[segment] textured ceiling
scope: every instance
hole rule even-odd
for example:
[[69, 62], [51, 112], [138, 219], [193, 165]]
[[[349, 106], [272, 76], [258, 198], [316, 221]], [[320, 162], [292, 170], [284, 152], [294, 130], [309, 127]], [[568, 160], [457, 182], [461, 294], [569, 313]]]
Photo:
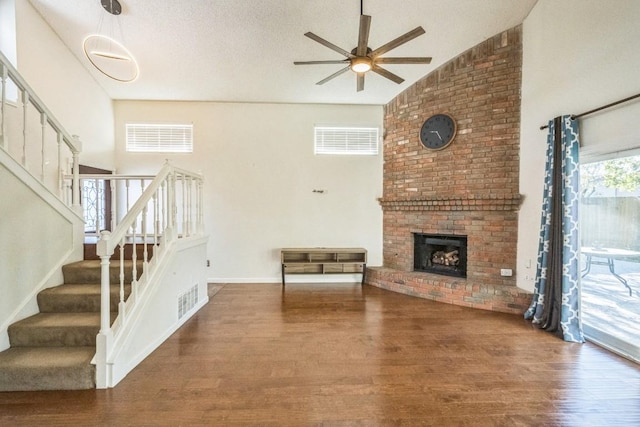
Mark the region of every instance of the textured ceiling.
[[[390, 52], [384, 56], [430, 56], [434, 59], [430, 65], [384, 65], [388, 70], [404, 78], [405, 82], [399, 85], [373, 73], [367, 73], [364, 92], [356, 92], [356, 76], [350, 71], [322, 85], [314, 84], [340, 69], [342, 65], [293, 65], [293, 61], [344, 59], [337, 53], [304, 36], [305, 32], [310, 31], [346, 50], [351, 50], [357, 44], [360, 2], [355, 0], [121, 0], [123, 12], [117, 19], [106, 13], [98, 0], [29, 0], [79, 60], [113, 99], [318, 103], [385, 104], [413, 83], [456, 55], [499, 32], [521, 23], [538, 0], [364, 0], [364, 13], [372, 16], [369, 47], [374, 49], [418, 26], [427, 30], [425, 34]], [[132, 52], [140, 66], [140, 77], [130, 84], [113, 81], [94, 70], [84, 55], [81, 42], [88, 35], [99, 29], [122, 42]]]

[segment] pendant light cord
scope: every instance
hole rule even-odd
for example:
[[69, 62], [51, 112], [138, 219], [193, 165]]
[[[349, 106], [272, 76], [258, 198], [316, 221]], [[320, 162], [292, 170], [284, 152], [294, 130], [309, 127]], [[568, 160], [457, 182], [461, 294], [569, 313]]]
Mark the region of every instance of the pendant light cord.
[[363, 0], [360, 1], [361, 5], [361, 11], [360, 15], [363, 15]]

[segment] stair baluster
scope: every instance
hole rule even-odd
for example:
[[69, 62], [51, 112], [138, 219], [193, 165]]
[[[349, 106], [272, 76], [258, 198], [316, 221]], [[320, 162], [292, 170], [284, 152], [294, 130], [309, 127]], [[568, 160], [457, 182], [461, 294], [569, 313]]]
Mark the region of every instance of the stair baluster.
[[28, 125], [29, 121], [28, 119], [29, 93], [25, 90], [21, 91], [22, 97], [23, 115], [22, 130], [23, 134], [22, 149], [22, 156], [21, 163], [24, 168], [28, 170], [29, 168], [27, 162], [27, 139], [29, 134], [28, 129]]
[[120, 243], [119, 265], [120, 269], [119, 274], [119, 297], [118, 312], [119, 316], [122, 316], [121, 321], [123, 324], [126, 320], [125, 299], [125, 286], [124, 288], [125, 280], [124, 264], [125, 254], [125, 237], [123, 237]]
[[159, 195], [159, 191], [154, 192], [153, 197], [153, 216], [154, 214], [153, 229], [153, 253], [156, 254], [158, 247], [158, 241], [160, 225], [159, 216], [159, 211], [158, 213], [159, 205], [158, 201]]
[[147, 225], [148, 205], [145, 205], [143, 209], [142, 216], [142, 226], [141, 224], [142, 232], [143, 258], [143, 271], [148, 271], [148, 259], [147, 236]]
[[184, 208], [186, 212], [187, 222], [186, 233], [189, 237], [192, 233], [192, 208], [191, 210], [192, 204], [192, 181], [191, 177], [186, 177], [183, 179], [187, 181], [187, 203]]
[[136, 245], [137, 233], [137, 229], [138, 217], [132, 222], [132, 259], [133, 269], [131, 285], [132, 290], [131, 293], [133, 297], [137, 300], [138, 294], [139, 288], [138, 290], [137, 271], [137, 252]]
[[42, 112], [40, 113], [41, 133], [41, 154], [40, 177], [40, 181], [45, 183], [45, 176], [46, 154], [45, 150], [46, 142], [46, 138], [47, 118], [46, 113]]
[[4, 64], [1, 60], [0, 63], [1, 87], [0, 112], [0, 147], [7, 150], [6, 125], [5, 115], [7, 90], [6, 89], [8, 77], [8, 69], [4, 65]]

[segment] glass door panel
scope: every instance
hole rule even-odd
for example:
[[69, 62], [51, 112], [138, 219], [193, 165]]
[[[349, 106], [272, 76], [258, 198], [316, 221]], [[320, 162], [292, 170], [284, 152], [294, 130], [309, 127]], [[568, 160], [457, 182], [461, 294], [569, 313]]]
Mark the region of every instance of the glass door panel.
[[629, 358], [640, 362], [640, 156], [631, 156], [590, 163], [581, 165], [581, 195], [580, 218], [582, 254], [581, 290], [582, 318], [585, 335], [591, 340]]

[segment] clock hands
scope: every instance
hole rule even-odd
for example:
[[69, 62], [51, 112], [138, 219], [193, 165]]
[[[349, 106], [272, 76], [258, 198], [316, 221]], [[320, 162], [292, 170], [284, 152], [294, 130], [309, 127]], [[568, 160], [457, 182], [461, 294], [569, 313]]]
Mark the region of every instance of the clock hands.
[[443, 140], [443, 139], [437, 130], [433, 131], [430, 131], [430, 133], [436, 133], [438, 137], [442, 142]]

